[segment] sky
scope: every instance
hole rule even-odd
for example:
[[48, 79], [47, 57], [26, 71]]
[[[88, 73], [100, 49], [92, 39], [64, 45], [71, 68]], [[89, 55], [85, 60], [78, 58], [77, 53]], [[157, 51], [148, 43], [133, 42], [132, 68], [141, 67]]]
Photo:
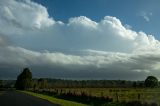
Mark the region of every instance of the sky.
[[29, 67], [32, 71], [34, 77], [42, 77], [70, 79], [109, 79], [120, 80], [118, 79], [127, 80], [144, 80], [148, 75], [153, 75], [160, 79], [160, 41], [159, 31], [160, 26], [159, 22], [160, 12], [160, 0], [123, 0], [119, 1], [115, 0], [1, 0], [0, 3], [0, 79], [15, 79], [20, 72], [26, 67]]

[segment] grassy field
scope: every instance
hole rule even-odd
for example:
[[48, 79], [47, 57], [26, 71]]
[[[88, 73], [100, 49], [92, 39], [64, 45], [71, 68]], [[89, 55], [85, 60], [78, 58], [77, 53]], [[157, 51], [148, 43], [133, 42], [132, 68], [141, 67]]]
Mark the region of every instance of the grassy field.
[[144, 88], [58, 88], [58, 92], [70, 92], [80, 94], [81, 92], [85, 92], [88, 95], [96, 96], [101, 97], [101, 96], [108, 97], [106, 96], [113, 98], [114, 101], [117, 101], [118, 98], [118, 101], [132, 101], [136, 100], [149, 103], [152, 102], [160, 104], [160, 88], [155, 88], [151, 89], [150, 87], [150, 89]]
[[[63, 93], [61, 94], [70, 92], [74, 94], [81, 95], [82, 92], [88, 95], [99, 97], [106, 97], [113, 98], [114, 103], [118, 102], [117, 101], [121, 102], [126, 101], [124, 102], [133, 101], [141, 101], [143, 103], [153, 103], [160, 104], [160, 88], [155, 88], [151, 89], [147, 88], [57, 88], [55, 89], [49, 89], [49, 93], [50, 92], [58, 91], [59, 95], [61, 93]], [[56, 98], [57, 97], [52, 96], [48, 96], [40, 94], [24, 91], [22, 92], [24, 92], [31, 95], [39, 97], [43, 99], [45, 99], [54, 103], [61, 104], [63, 106], [88, 106], [86, 105], [75, 102], [70, 101]], [[106, 105], [109, 106], [111, 105]]]
[[53, 103], [60, 104], [62, 106], [89, 106], [87, 105], [75, 102], [65, 100], [61, 99], [54, 98], [54, 96], [49, 96], [41, 94], [33, 93], [34, 92], [23, 91], [19, 91], [33, 96], [34, 96], [47, 100]]

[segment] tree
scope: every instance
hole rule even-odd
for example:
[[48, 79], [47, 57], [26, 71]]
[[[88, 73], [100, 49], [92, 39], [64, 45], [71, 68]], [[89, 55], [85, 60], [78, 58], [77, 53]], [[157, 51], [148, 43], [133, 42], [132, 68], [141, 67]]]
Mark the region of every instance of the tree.
[[0, 80], [0, 88], [3, 88], [4, 84], [3, 85], [3, 80]]
[[133, 82], [132, 86], [135, 87], [137, 87], [137, 82]]
[[24, 90], [30, 88], [32, 84], [32, 74], [30, 70], [28, 69], [30, 68], [24, 68], [22, 73], [19, 75], [18, 75], [15, 86], [17, 88], [15, 89]]
[[146, 87], [151, 87], [152, 88], [158, 86], [158, 79], [154, 76], [148, 76], [145, 81], [146, 82], [144, 82]]
[[40, 78], [39, 80], [38, 78], [38, 85], [40, 89], [48, 88], [48, 81], [45, 79]]

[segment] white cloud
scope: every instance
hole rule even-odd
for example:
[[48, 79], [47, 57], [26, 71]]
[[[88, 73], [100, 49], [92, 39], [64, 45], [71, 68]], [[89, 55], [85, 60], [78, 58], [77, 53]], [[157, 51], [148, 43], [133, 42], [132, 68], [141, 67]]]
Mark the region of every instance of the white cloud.
[[[115, 17], [107, 16], [99, 22], [96, 22], [86, 17], [82, 16], [79, 17], [71, 18], [68, 23], [60, 23], [56, 22], [54, 25], [47, 28], [43, 30], [41, 30], [26, 32], [22, 33], [23, 36], [21, 37], [14, 36], [12, 39], [16, 40], [16, 43], [20, 46], [30, 48], [31, 46], [34, 48], [38, 48], [42, 50], [45, 49], [53, 50], [56, 48], [61, 49], [78, 50], [89, 49], [106, 51], [131, 53], [132, 52], [141, 48], [141, 49], [152, 48], [158, 47], [159, 43], [160, 42], [156, 40], [153, 35], [148, 35], [145, 33], [141, 31], [142, 32], [137, 32], [124, 26], [123, 25], [120, 20]], [[26, 40], [23, 39], [28, 39]]]
[[130, 80], [136, 79], [136, 80], [145, 78], [145, 77], [151, 73], [154, 75], [158, 75], [159, 74], [158, 70], [159, 70], [160, 53], [158, 52], [153, 53], [133, 54], [119, 53], [111, 52], [99, 51], [89, 50], [85, 51], [81, 51], [82, 55], [68, 55], [63, 53], [53, 52], [52, 53], [48, 52], [41, 52], [31, 51], [23, 48], [10, 46], [5, 46], [7, 47], [0, 48], [1, 52], [0, 59], [0, 69], [10, 69], [10, 67], [19, 69], [27, 66], [34, 70], [32, 72], [36, 74], [34, 75], [39, 75], [39, 73], [43, 72], [44, 76], [55, 77], [60, 76], [58, 77], [71, 78], [86, 78], [91, 79], [93, 78], [98, 79], [100, 78], [105, 79], [103, 78], [110, 79], [132, 79]]
[[152, 14], [153, 13], [149, 12], [150, 13], [142, 11], [140, 14], [140, 16], [144, 18], [145, 21], [149, 22], [150, 20], [150, 16], [151, 18]]
[[10, 42], [7, 37], [1, 34], [0, 37], [0, 47], [2, 47], [6, 46], [10, 44]]
[[[64, 23], [60, 21], [56, 21], [50, 17], [45, 7], [39, 4], [29, 0], [7, 0], [0, 0], [0, 25], [1, 27], [0, 32], [4, 36], [0, 35], [0, 70], [9, 70], [6, 72], [12, 72], [11, 69], [17, 70], [27, 66], [32, 68], [35, 75], [39, 76], [60, 77], [68, 77], [72, 78], [76, 77], [87, 78], [92, 78], [127, 79], [143, 79], [147, 75], [151, 73], [155, 75], [159, 74], [160, 49], [160, 45], [159, 41], [155, 39], [153, 35], [147, 35], [144, 31], [137, 32], [131, 29], [130, 27], [126, 27], [118, 18], [110, 16], [106, 16], [98, 22], [84, 16], [77, 17], [73, 17], [69, 19], [68, 23]], [[35, 50], [47, 50], [44, 52], [40, 52]], [[9, 40], [11, 40], [12, 44], [8, 43]], [[57, 52], [47, 52], [55, 50]], [[5, 39], [9, 39], [8, 41]], [[46, 75], [42, 75], [42, 73]], [[2, 77], [1, 73], [0, 77]]]
[[5, 43], [4, 39], [1, 37], [0, 38], [0, 46], [4, 45]]
[[[70, 18], [68, 23], [64, 23], [60, 21], [55, 21], [51, 18], [50, 18], [46, 8], [43, 6], [32, 1], [28, 0], [17, 1], [15, 0], [7, 0], [9, 1], [2, 0], [0, 3], [0, 17], [1, 21], [0, 22], [0, 26], [4, 26], [0, 29], [0, 33], [10, 36], [18, 46], [29, 48], [49, 49], [52, 50], [55, 48], [62, 49], [71, 49], [75, 50], [84, 49], [90, 49], [107, 51], [118, 52], [132, 52], [136, 49], [143, 48], [149, 48], [147, 47], [153, 48], [160, 43], [151, 35], [147, 35], [146, 33], [133, 31], [134, 30], [124, 27], [120, 20], [115, 17], [109, 16], [105, 16], [100, 22], [96, 22], [84, 16]], [[21, 38], [14, 35], [23, 35]], [[150, 40], [151, 36], [153, 37], [153, 41]], [[33, 29], [37, 27], [39, 29]], [[40, 43], [43, 41], [45, 43]]]
[[[51, 26], [56, 22], [51, 18], [50, 18], [46, 8], [45, 7], [41, 5], [36, 3], [29, 0], [24, 0], [20, 1], [14, 0], [1, 0], [0, 3], [0, 26], [4, 26], [1, 29], [1, 34], [2, 32], [4, 33], [8, 32], [7, 35], [11, 31], [12, 32], [14, 32], [14, 34], [18, 33], [22, 30], [30, 30], [39, 29]], [[9, 29], [10, 31], [8, 31]]]
[[123, 26], [127, 29], [132, 29], [132, 26], [127, 24], [126, 24]]
[[73, 28], [77, 26], [77, 27], [82, 28], [87, 28], [88, 31], [88, 28], [91, 29], [95, 30], [97, 26], [98, 23], [95, 22], [88, 18], [84, 16], [79, 16], [81, 17], [70, 18], [69, 21], [68, 26], [72, 26], [71, 27], [73, 26]]

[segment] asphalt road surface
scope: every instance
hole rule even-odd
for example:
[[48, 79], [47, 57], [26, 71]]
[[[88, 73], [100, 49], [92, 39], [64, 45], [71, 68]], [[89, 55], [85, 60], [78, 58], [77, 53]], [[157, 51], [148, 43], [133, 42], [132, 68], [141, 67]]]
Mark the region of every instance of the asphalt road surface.
[[45, 100], [35, 97], [22, 93], [14, 91], [5, 91], [1, 92], [0, 90], [0, 106], [59, 106], [59, 105], [51, 103]]

